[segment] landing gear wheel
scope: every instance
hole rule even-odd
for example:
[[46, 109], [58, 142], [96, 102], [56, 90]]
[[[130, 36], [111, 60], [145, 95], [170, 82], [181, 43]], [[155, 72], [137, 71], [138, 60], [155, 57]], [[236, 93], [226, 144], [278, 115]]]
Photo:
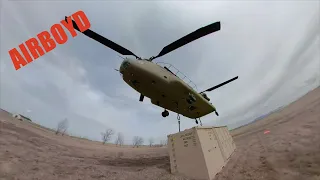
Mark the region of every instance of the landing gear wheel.
[[198, 120], [195, 120], [196, 124], [198, 124]]
[[164, 117], [167, 117], [169, 114], [170, 113], [166, 110], [165, 109], [162, 113], [163, 118]]

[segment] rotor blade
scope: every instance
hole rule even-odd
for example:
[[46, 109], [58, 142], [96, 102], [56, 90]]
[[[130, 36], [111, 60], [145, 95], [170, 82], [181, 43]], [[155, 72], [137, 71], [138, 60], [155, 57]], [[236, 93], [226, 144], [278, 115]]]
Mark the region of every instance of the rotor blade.
[[142, 102], [144, 98], [144, 95], [140, 94], [139, 102], [140, 100]]
[[[123, 47], [115, 43], [104, 37], [89, 29], [86, 30], [82, 32], [82, 33], [92, 39], [97, 41], [106, 46], [123, 55], [132, 55], [136, 57], [136, 58], [140, 58], [139, 57], [135, 55], [135, 54]], [[77, 31], [81, 32], [78, 27], [75, 21], [73, 20], [72, 19], [73, 26]], [[65, 18], [66, 22], [67, 20], [67, 15]]]
[[214, 32], [217, 31], [219, 31], [221, 27], [220, 26], [220, 22], [216, 22], [201, 28], [179, 39], [163, 48], [161, 52], [155, 57], [151, 58], [153, 59], [157, 58], [166, 54], [172, 51], [189, 43], [204, 36]]
[[235, 77], [229, 80], [217, 85], [206, 90], [201, 92], [202, 94], [202, 92], [211, 91], [220, 87], [228, 83], [230, 83], [230, 82], [235, 80], [238, 79], [238, 76]]

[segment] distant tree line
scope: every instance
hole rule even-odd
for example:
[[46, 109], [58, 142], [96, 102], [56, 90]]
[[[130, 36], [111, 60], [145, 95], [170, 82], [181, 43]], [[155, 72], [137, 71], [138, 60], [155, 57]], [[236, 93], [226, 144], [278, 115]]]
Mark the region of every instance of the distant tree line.
[[[102, 143], [104, 144], [109, 143], [113, 136], [114, 134], [115, 136], [115, 131], [111, 128], [107, 128], [105, 132], [101, 133], [102, 139]], [[144, 145], [145, 139], [139, 136], [134, 136], [132, 140], [132, 146], [134, 147], [138, 147]], [[153, 138], [149, 138], [148, 141], [149, 146], [152, 147], [162, 147], [167, 145], [167, 140], [161, 140], [159, 144], [154, 144], [154, 142], [155, 142]], [[124, 143], [124, 137], [122, 133], [120, 131], [116, 136], [114, 144], [122, 146]]]
[[[57, 126], [55, 134], [58, 135], [58, 134], [65, 135], [69, 126], [68, 120], [66, 117], [65, 119], [59, 122]], [[112, 128], [108, 128], [103, 132], [101, 134], [102, 140], [102, 144], [110, 143], [111, 140], [115, 134], [115, 132]], [[132, 146], [134, 147], [138, 147], [143, 145], [145, 141], [144, 140], [142, 137], [138, 136], [134, 136], [132, 140]], [[167, 140], [161, 140], [159, 144], [155, 144], [154, 142], [155, 142], [153, 138], [149, 138], [148, 141], [148, 145], [151, 147], [159, 147], [166, 146], [167, 144]], [[124, 135], [120, 132], [118, 132], [115, 139], [114, 144], [117, 145], [121, 146], [124, 145]]]
[[66, 132], [68, 128], [68, 120], [67, 118], [59, 122], [55, 133], [56, 134], [58, 135], [59, 133], [63, 136]]

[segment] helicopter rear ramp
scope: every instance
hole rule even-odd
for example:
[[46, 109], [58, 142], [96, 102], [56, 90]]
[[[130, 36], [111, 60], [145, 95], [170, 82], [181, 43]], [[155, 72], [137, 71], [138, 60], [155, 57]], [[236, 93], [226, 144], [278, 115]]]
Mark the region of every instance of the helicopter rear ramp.
[[184, 175], [185, 176], [196, 179], [210, 180], [214, 179], [215, 175], [220, 172], [225, 165], [228, 161], [235, 150], [236, 147], [232, 137], [229, 132], [227, 126], [218, 127], [206, 126], [198, 126], [190, 129], [185, 130], [175, 134], [168, 135], [168, 148], [170, 160], [171, 173], [175, 174], [175, 173]]

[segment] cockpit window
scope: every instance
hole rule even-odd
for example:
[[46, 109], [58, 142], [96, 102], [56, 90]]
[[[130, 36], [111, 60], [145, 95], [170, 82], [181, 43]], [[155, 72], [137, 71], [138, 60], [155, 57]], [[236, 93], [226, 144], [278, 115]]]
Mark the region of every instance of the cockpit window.
[[125, 69], [131, 64], [127, 61], [125, 61], [122, 63], [122, 67]]

